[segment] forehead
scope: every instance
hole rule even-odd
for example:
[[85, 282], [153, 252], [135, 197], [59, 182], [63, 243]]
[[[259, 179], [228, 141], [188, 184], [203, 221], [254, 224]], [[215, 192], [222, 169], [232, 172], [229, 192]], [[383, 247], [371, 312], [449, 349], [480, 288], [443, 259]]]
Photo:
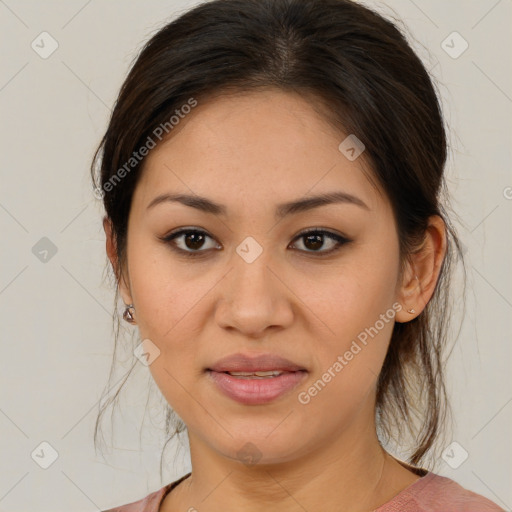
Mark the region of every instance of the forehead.
[[359, 196], [371, 209], [382, 200], [367, 176], [368, 166], [362, 157], [351, 161], [338, 148], [347, 135], [330, 124], [322, 114], [320, 104], [297, 94], [270, 88], [265, 90], [221, 95], [199, 104], [177, 124], [167, 138], [148, 154], [134, 198], [147, 204], [155, 194], [163, 192], [179, 192], [207, 196], [220, 203], [230, 203], [242, 209], [263, 202], [270, 204], [309, 195], [339, 190]]

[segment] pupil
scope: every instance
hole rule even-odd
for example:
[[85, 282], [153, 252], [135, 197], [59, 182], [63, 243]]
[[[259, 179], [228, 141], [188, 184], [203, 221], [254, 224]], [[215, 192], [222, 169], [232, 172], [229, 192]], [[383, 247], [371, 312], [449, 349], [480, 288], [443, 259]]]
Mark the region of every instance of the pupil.
[[[314, 249], [320, 249], [323, 244], [323, 235], [316, 234], [314, 235], [310, 235], [306, 236], [306, 240], [305, 244], [307, 248]], [[314, 243], [312, 243], [313, 247], [308, 247], [308, 243], [311, 241]]]
[[[203, 234], [195, 233], [190, 233], [186, 235], [186, 242], [185, 242], [187, 246], [188, 247], [192, 249], [198, 249], [201, 247], [202, 243], [204, 240], [204, 236]], [[188, 241], [191, 241], [192, 245], [192, 246], [189, 245]], [[194, 244], [198, 244], [199, 245], [194, 245]]]

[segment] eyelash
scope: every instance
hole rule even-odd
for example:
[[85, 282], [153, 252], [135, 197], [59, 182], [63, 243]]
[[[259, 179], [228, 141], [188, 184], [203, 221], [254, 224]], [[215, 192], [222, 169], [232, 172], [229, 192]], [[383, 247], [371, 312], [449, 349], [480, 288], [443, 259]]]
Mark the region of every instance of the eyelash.
[[[337, 246], [327, 251], [300, 251], [309, 255], [313, 255], [320, 258], [328, 256], [340, 250], [342, 246], [343, 246], [353, 241], [345, 237], [329, 231], [321, 229], [309, 229], [300, 233], [294, 238], [292, 242], [313, 234], [318, 234], [323, 235], [337, 242]], [[178, 248], [172, 241], [182, 235], [191, 233], [204, 235], [213, 239], [206, 231], [189, 228], [185, 228], [170, 233], [163, 237], [159, 237], [160, 240], [169, 245], [172, 250], [186, 257], [198, 258], [204, 256], [200, 253], [207, 253], [211, 250], [201, 250], [191, 251]]]

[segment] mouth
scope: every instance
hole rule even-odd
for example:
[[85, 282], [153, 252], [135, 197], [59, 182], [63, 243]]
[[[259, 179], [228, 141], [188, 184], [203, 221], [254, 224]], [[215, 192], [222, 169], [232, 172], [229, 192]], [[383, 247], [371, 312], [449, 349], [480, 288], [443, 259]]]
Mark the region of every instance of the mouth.
[[276, 370], [271, 370], [269, 371], [242, 372], [236, 372], [230, 371], [222, 372], [220, 373], [225, 373], [233, 377], [244, 379], [260, 379], [275, 378], [288, 372]]
[[205, 370], [210, 380], [214, 385], [215, 389], [231, 399], [245, 405], [263, 405], [278, 399], [288, 393], [302, 382], [307, 377], [308, 371], [303, 367], [284, 358], [271, 354], [264, 354], [254, 357], [241, 354], [235, 354], [219, 361], [211, 367]]

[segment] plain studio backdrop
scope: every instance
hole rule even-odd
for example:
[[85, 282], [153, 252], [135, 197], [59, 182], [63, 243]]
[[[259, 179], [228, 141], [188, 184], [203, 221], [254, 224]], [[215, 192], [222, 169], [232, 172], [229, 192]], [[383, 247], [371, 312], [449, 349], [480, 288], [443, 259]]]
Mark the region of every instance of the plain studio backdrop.
[[[116, 0], [30, 1], [0, 0], [0, 30], [2, 37], [0, 97], [2, 141], [0, 196], [1, 255], [0, 280], [0, 316], [2, 356], [0, 360], [0, 512], [95, 511], [140, 499], [190, 470], [186, 442], [168, 445], [162, 482], [158, 471], [164, 437], [163, 399], [151, 379], [148, 368], [140, 363], [123, 391], [122, 412], [115, 417], [113, 442], [110, 436], [110, 409], [104, 424], [107, 448], [104, 457], [94, 451], [93, 432], [101, 393], [107, 383], [114, 342], [112, 330], [113, 289], [102, 281], [106, 260], [101, 203], [93, 194], [88, 172], [92, 154], [105, 129], [119, 87], [142, 44], [164, 24], [197, 3], [191, 0], [131, 2]], [[454, 208], [463, 223], [455, 223], [465, 248], [468, 265], [467, 310], [447, 371], [455, 422], [445, 457], [439, 457], [436, 471], [489, 498], [508, 510], [512, 507], [512, 456], [510, 428], [512, 421], [511, 341], [512, 285], [511, 65], [512, 2], [508, 0], [434, 1], [392, 0], [366, 3], [404, 22], [415, 48], [438, 82], [450, 134], [451, 151], [447, 171]], [[130, 348], [129, 327], [123, 327], [124, 346]], [[127, 360], [117, 374], [121, 377], [130, 366]]]

